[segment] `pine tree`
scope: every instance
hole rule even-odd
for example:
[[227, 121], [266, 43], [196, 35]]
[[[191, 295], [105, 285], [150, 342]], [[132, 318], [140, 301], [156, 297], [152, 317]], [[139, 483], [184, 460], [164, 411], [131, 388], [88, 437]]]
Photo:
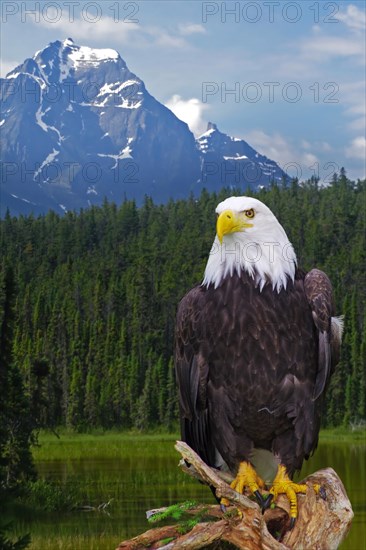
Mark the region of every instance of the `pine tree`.
[[5, 496], [8, 492], [15, 489], [25, 480], [36, 477], [31, 452], [31, 446], [35, 441], [35, 436], [33, 432], [35, 425], [30, 413], [30, 403], [26, 397], [20, 372], [15, 364], [13, 354], [14, 316], [14, 277], [12, 269], [7, 267], [0, 272], [0, 382], [1, 389], [0, 396], [0, 498]]

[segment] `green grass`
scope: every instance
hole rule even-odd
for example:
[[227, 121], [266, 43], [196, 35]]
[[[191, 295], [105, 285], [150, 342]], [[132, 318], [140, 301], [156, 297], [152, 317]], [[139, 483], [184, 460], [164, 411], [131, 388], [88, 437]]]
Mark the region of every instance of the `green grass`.
[[171, 452], [173, 456], [178, 456], [174, 448], [174, 442], [180, 438], [178, 434], [163, 433], [143, 434], [139, 432], [117, 432], [113, 431], [82, 434], [66, 432], [58, 432], [60, 437], [59, 440], [54, 433], [44, 431], [40, 433], [39, 440], [39, 446], [33, 447], [33, 454], [35, 461], [53, 460], [78, 459], [118, 458], [131, 455], [131, 447], [141, 456], [151, 457], [152, 453], [156, 456], [166, 456], [167, 452], [167, 447], [160, 444], [163, 442], [171, 441]]
[[50, 482], [43, 479], [38, 479], [35, 481], [29, 481], [25, 486], [24, 491], [19, 500], [23, 505], [30, 509], [51, 512], [60, 511], [64, 512], [73, 510], [82, 502], [83, 494], [77, 483], [70, 483], [66, 484], [59, 481], [55, 482]]
[[51, 537], [47, 539], [43, 536], [33, 536], [31, 544], [27, 550], [86, 550], [104, 550], [116, 548], [122, 539], [115, 535], [110, 535], [103, 533], [98, 537], [94, 534], [90, 535], [70, 535], [66, 533]]
[[[91, 459], [106, 458], [118, 458], [131, 455], [131, 447], [141, 457], [162, 456], [178, 456], [174, 448], [174, 442], [181, 437], [176, 433], [151, 433], [110, 431], [106, 432], [98, 431], [82, 434], [59, 430], [59, 440], [54, 433], [45, 431], [41, 432], [39, 438], [39, 446], [33, 449], [34, 461], [63, 460], [71, 459], [78, 460], [87, 457]], [[366, 443], [366, 427], [359, 427], [352, 430], [342, 427], [322, 430], [320, 434], [320, 441], [335, 442]], [[171, 446], [162, 445], [162, 442], [171, 442]]]
[[322, 430], [321, 429], [320, 436], [320, 441], [325, 441], [330, 442], [332, 441], [337, 442], [362, 443], [366, 443], [366, 426], [360, 426], [353, 429], [344, 427], [340, 427]]

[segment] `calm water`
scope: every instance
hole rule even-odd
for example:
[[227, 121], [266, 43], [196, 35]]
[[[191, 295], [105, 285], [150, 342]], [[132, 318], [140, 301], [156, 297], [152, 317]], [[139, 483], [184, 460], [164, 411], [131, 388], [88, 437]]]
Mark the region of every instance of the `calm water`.
[[[40, 513], [18, 510], [15, 526], [18, 533], [32, 532], [32, 550], [112, 550], [124, 539], [131, 537], [149, 528], [145, 516], [146, 510], [190, 499], [211, 503], [213, 499], [210, 490], [182, 474], [177, 467], [178, 456], [173, 447], [173, 441], [165, 438], [160, 441], [145, 441], [132, 441], [121, 448], [121, 458], [90, 460], [87, 456], [78, 460], [37, 462], [40, 477], [52, 480], [61, 480], [66, 485], [81, 484], [85, 498], [85, 504], [97, 506], [112, 499], [108, 514], [101, 512]], [[349, 537], [342, 546], [342, 550], [364, 550], [366, 546], [366, 444], [321, 443], [314, 457], [303, 466], [302, 477], [323, 467], [332, 466], [341, 477], [351, 500], [355, 517]]]

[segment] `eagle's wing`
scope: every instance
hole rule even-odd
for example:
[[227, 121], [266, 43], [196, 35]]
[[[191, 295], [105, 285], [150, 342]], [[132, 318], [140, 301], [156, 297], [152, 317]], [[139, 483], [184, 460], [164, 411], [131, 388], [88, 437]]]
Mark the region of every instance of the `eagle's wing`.
[[313, 396], [313, 400], [317, 399], [322, 395], [331, 375], [335, 365], [335, 357], [332, 358], [332, 350], [334, 355], [336, 351], [332, 345], [332, 316], [334, 312], [332, 289], [331, 283], [327, 275], [319, 269], [313, 269], [305, 276], [304, 285], [305, 293], [311, 309], [314, 322], [318, 332], [318, 367]]
[[190, 291], [181, 301], [178, 308], [176, 324], [175, 357], [175, 368], [179, 391], [179, 397], [182, 437], [200, 456], [208, 464], [214, 467], [216, 451], [212, 441], [208, 416], [206, 391], [208, 379], [208, 365], [203, 356], [201, 348], [203, 326], [202, 328], [203, 291], [201, 287], [197, 286]]

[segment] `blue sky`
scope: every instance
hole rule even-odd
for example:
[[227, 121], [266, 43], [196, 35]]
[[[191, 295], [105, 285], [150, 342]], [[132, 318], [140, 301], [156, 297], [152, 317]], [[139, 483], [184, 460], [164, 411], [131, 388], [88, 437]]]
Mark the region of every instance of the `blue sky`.
[[2, 0], [2, 57], [1, 76], [54, 40], [72, 37], [77, 44], [118, 50], [130, 69], [144, 81], [149, 92], [187, 122], [196, 136], [204, 131], [209, 120], [215, 122], [221, 131], [247, 140], [251, 145], [277, 162], [291, 174], [304, 178], [316, 173], [325, 183], [334, 171], [345, 165], [350, 178], [365, 177], [365, 117], [366, 107], [365, 74], [365, 4], [364, 0], [331, 2], [300, 0], [296, 2], [278, 1], [162, 1], [148, 0], [132, 2], [106, 1], [101, 2], [67, 1], [14, 2]]

